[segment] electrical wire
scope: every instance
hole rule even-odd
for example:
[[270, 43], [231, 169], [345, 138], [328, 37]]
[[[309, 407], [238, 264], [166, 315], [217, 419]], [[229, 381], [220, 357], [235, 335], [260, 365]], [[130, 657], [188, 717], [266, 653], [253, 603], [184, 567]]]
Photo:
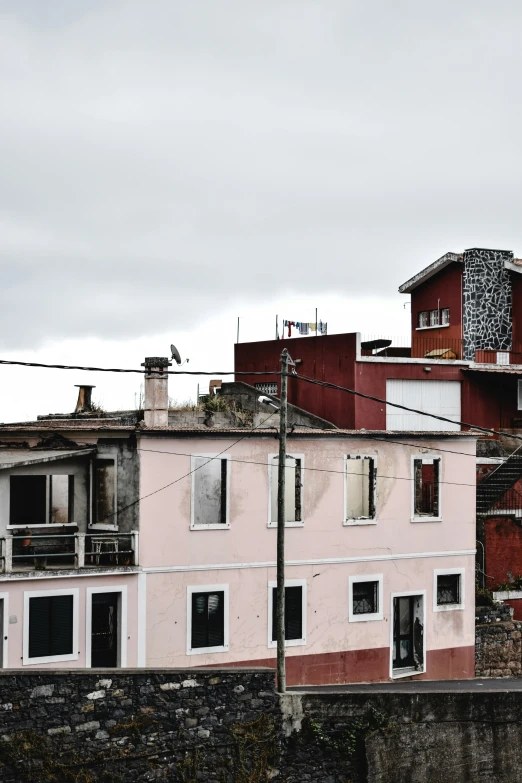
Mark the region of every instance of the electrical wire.
[[[150, 374], [151, 369], [106, 368], [86, 366], [51, 364], [0, 359], [0, 365], [11, 365], [38, 368], [87, 371], [98, 372]], [[175, 370], [161, 369], [161, 375], [201, 375], [205, 376], [220, 375], [229, 375], [280, 376], [282, 371], [203, 371]]]

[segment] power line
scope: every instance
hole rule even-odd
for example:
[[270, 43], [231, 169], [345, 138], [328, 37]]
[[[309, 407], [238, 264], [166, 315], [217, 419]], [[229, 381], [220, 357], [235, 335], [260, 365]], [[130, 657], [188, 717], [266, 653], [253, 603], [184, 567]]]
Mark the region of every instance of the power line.
[[[104, 368], [99, 367], [71, 365], [51, 364], [0, 359], [0, 365], [12, 365], [37, 368], [87, 371], [98, 372], [123, 373], [149, 374], [151, 369]], [[242, 375], [281, 376], [281, 371], [204, 371], [174, 370], [162, 369], [160, 374], [167, 375], [201, 375], [205, 376], [220, 375]]]
[[[206, 458], [209, 455], [202, 455], [160, 450], [138, 448], [138, 452], [146, 452], [171, 455], [177, 456]], [[360, 473], [322, 468], [301, 467], [305, 471], [328, 473], [343, 475], [352, 475], [361, 476]], [[232, 462], [247, 464], [259, 465], [265, 467], [272, 467], [269, 463], [260, 461], [230, 458], [227, 459]], [[410, 481], [414, 481], [414, 477], [400, 477], [377, 473], [377, 478], [381, 478]], [[438, 483], [456, 486], [477, 487], [476, 483], [470, 484], [458, 482], [439, 481]], [[208, 458], [208, 462], [218, 459], [227, 449], [214, 456]], [[294, 469], [293, 465], [285, 465], [285, 469]], [[191, 475], [192, 471], [181, 478]], [[229, 448], [237, 444], [233, 443]]]

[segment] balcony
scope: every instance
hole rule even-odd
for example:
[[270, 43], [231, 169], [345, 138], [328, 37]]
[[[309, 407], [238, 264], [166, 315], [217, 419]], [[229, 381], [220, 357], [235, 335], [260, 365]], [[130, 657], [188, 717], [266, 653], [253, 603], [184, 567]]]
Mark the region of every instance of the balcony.
[[23, 531], [14, 531], [14, 535], [1, 539], [0, 570], [4, 573], [16, 573], [42, 571], [104, 569], [110, 570], [138, 566], [139, 533], [135, 531], [128, 533], [58, 533], [28, 529]]
[[[388, 358], [409, 358], [426, 359], [430, 361], [442, 360], [449, 361], [464, 360], [464, 341], [458, 338], [454, 338], [437, 335], [432, 337], [427, 331], [414, 332], [412, 341], [406, 337], [363, 336], [362, 341], [361, 355]], [[510, 350], [476, 350], [473, 359], [475, 363], [501, 366], [508, 365], [522, 365], [522, 343], [514, 343]], [[388, 343], [382, 347], [378, 345], [383, 343]], [[380, 347], [368, 347], [373, 344]]]

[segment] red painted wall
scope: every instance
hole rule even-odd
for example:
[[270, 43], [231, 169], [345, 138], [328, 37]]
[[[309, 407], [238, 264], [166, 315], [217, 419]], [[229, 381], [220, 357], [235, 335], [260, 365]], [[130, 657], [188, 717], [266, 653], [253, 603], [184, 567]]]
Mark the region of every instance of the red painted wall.
[[[454, 262], [414, 290], [411, 295], [412, 347], [412, 357], [424, 357], [427, 351], [440, 347], [449, 348], [456, 353], [457, 358], [462, 358], [462, 285], [463, 267], [461, 263]], [[419, 312], [438, 309], [440, 299], [440, 310], [450, 308], [450, 326], [438, 329], [430, 329], [417, 331]]]
[[491, 589], [501, 583], [510, 582], [510, 576], [515, 577], [522, 575], [522, 528], [511, 519], [506, 517], [489, 518], [485, 524], [485, 540], [486, 562], [485, 570], [487, 575], [486, 586]]
[[[262, 382], [279, 380], [276, 376], [268, 374], [270, 370], [280, 371], [280, 357], [282, 350], [286, 347], [294, 361], [301, 360], [295, 369], [299, 374], [315, 379], [353, 388], [356, 351], [356, 333], [281, 340], [275, 340], [251, 343], [240, 343], [235, 345], [235, 370], [267, 372], [266, 376], [236, 376], [237, 381], [243, 381], [252, 385]], [[338, 391], [327, 389], [290, 378], [288, 386], [288, 396], [289, 402], [330, 421], [343, 428], [353, 428], [355, 417], [355, 401], [353, 395]]]

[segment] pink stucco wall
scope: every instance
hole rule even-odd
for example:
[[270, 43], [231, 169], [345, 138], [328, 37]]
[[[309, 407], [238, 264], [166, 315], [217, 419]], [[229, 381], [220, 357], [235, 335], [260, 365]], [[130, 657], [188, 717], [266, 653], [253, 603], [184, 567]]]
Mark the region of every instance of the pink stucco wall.
[[[307, 580], [306, 645], [288, 648], [288, 656], [319, 655], [341, 651], [379, 649], [389, 651], [392, 592], [425, 591], [425, 634], [427, 651], [473, 647], [474, 638], [475, 460], [475, 440], [461, 437], [444, 438], [437, 435], [429, 440], [413, 435], [403, 438], [408, 445], [357, 438], [289, 438], [289, 453], [304, 455], [303, 527], [286, 528], [287, 579]], [[231, 445], [233, 439], [212, 437], [192, 438], [141, 436], [139, 446], [141, 450], [141, 497], [172, 484], [141, 502], [140, 533], [140, 563], [147, 573], [147, 664], [157, 666], [195, 666], [275, 658], [275, 650], [268, 647], [268, 582], [275, 579], [276, 528], [268, 528], [268, 455], [277, 452], [277, 441], [266, 437], [244, 440], [230, 447], [230, 528], [217, 530], [190, 530], [191, 477], [175, 480], [191, 471], [190, 454], [217, 454]], [[187, 654], [187, 586], [229, 585], [229, 651], [221, 653]], [[345, 454], [364, 454], [377, 456], [377, 524], [343, 526], [344, 492], [344, 458]], [[412, 456], [442, 456], [441, 522], [412, 522]], [[348, 623], [348, 577], [365, 574], [383, 576], [383, 620]], [[464, 568], [465, 599], [463, 610], [433, 612], [434, 569]]]

